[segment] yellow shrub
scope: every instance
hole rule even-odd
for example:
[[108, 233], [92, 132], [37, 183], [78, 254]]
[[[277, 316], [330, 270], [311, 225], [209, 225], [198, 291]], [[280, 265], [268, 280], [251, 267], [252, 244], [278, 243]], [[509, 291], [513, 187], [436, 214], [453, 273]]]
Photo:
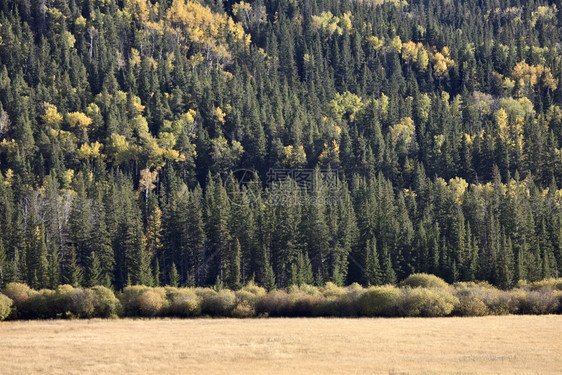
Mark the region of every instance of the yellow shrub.
[[418, 316], [431, 317], [438, 317], [450, 315], [458, 301], [460, 300], [449, 293], [441, 289], [413, 288], [415, 289], [404, 289], [402, 297], [398, 306], [399, 314], [406, 316], [410, 316], [414, 317]]
[[462, 316], [484, 316], [489, 314], [488, 308], [484, 302], [478, 298], [473, 296], [465, 295], [459, 298], [459, 302], [455, 308], [454, 314]]
[[197, 316], [201, 314], [201, 298], [197, 295], [193, 289], [181, 288], [182, 289], [174, 288], [166, 288], [168, 297], [170, 301], [169, 312], [172, 316], [189, 317]]
[[254, 305], [257, 300], [259, 297], [256, 295], [246, 290], [241, 289], [235, 292], [238, 303], [245, 302]]
[[291, 305], [291, 301], [288, 293], [282, 290], [274, 290], [264, 295], [257, 301], [256, 308], [256, 312], [260, 314], [272, 316], [287, 316], [290, 310]]
[[419, 287], [430, 288], [445, 288], [449, 286], [444, 280], [434, 275], [422, 273], [416, 273], [418, 274], [413, 274], [409, 276], [401, 282], [400, 286], [407, 286], [413, 288]]
[[2, 292], [5, 295], [11, 299], [16, 303], [24, 301], [28, 299], [29, 295], [32, 291], [30, 287], [25, 284], [13, 282], [6, 285]]
[[543, 288], [539, 291], [530, 291], [516, 290], [512, 292], [518, 303], [519, 312], [523, 314], [550, 314], [556, 312], [559, 306], [559, 299], [552, 289]]
[[346, 289], [342, 287], [338, 287], [338, 286], [331, 282], [327, 282], [325, 286], [322, 291], [324, 296], [327, 298], [332, 297], [341, 297], [347, 294]]
[[164, 299], [161, 294], [151, 290], [145, 292], [138, 297], [138, 308], [140, 313], [144, 316], [153, 317], [159, 314], [164, 306]]
[[214, 294], [210, 294], [204, 297], [202, 304], [202, 311], [204, 314], [208, 314], [212, 316], [228, 316], [231, 312], [235, 306], [236, 302], [236, 297], [235, 293], [229, 290], [222, 290], [219, 292]]
[[71, 304], [70, 312], [76, 317], [81, 318], [92, 318], [95, 310], [95, 295], [93, 291], [89, 289], [76, 288], [72, 292], [70, 296]]
[[3, 294], [0, 293], [0, 321], [4, 320], [5, 319], [9, 316], [11, 312], [11, 308], [13, 304], [13, 301], [8, 297]]
[[113, 291], [103, 286], [95, 286], [90, 289], [94, 296], [94, 313], [93, 313], [95, 317], [105, 318], [114, 317], [118, 314], [120, 307], [120, 303], [118, 299], [114, 295]]
[[550, 278], [544, 280], [535, 282], [530, 285], [531, 290], [538, 290], [544, 287], [549, 287], [553, 289], [560, 290], [562, 290], [562, 278]]
[[255, 316], [255, 309], [253, 305], [246, 301], [243, 301], [236, 306], [232, 312], [232, 316], [238, 318], [247, 318]]
[[246, 291], [253, 294], [258, 297], [266, 294], [266, 290], [262, 287], [258, 286], [253, 282], [251, 282], [249, 283], [240, 290], [242, 291]]
[[397, 304], [402, 294], [401, 290], [388, 284], [387, 286], [373, 287], [368, 288], [361, 296], [359, 299], [359, 310], [361, 314], [365, 316], [396, 316], [397, 312]]

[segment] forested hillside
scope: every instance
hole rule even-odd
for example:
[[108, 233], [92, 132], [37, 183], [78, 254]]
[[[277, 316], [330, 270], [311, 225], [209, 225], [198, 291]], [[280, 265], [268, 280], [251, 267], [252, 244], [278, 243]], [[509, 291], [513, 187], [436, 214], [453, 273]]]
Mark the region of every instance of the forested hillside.
[[316, 283], [376, 285], [400, 281], [415, 272], [432, 273], [450, 281], [486, 280], [504, 289], [522, 280], [533, 281], [559, 275], [562, 259], [562, 0], [262, 0], [241, 2], [213, 0], [1, 0], [0, 5], [0, 285], [17, 280], [38, 289], [66, 283], [76, 286], [104, 285], [118, 289], [131, 284], [189, 286], [222, 285], [235, 289], [252, 280], [267, 288]]

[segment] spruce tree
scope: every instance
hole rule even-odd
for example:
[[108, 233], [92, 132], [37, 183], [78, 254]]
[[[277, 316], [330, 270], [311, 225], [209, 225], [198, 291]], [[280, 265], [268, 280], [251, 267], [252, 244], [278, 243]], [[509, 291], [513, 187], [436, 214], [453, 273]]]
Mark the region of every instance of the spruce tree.
[[513, 275], [514, 265], [513, 254], [511, 238], [507, 237], [504, 233], [502, 233], [500, 253], [498, 257], [497, 270], [497, 284], [502, 288], [506, 289], [512, 286], [514, 281], [514, 273]]
[[155, 257], [154, 260], [153, 270], [153, 274], [154, 286], [157, 287], [161, 286], [161, 282], [160, 267], [158, 257]]
[[87, 262], [87, 266], [85, 270], [86, 275], [86, 279], [85, 286], [91, 287], [99, 285], [102, 285], [103, 273], [101, 265], [98, 257], [95, 252], [92, 251], [88, 257]]
[[208, 282], [214, 281], [218, 275], [220, 280], [224, 282], [226, 274], [229, 270], [225, 267], [229, 259], [229, 250], [230, 238], [229, 225], [230, 209], [227, 194], [222, 184], [222, 180], [219, 176], [216, 180], [209, 175], [209, 179], [207, 191], [205, 197], [206, 213], [205, 217], [207, 226], [206, 231], [206, 236], [209, 241], [209, 248], [211, 257], [207, 261], [209, 262], [210, 272], [207, 276]]
[[6, 279], [7, 273], [6, 275], [7, 267], [7, 259], [6, 252], [4, 246], [3, 241], [0, 237], [0, 287], [2, 287], [3, 286]]
[[312, 269], [311, 261], [306, 252], [299, 252], [297, 259], [297, 266], [296, 264], [297, 272], [297, 285], [301, 285], [305, 284], [312, 285], [314, 281], [314, 275]]
[[395, 272], [392, 265], [392, 261], [390, 255], [386, 246], [383, 247], [383, 252], [382, 256], [383, 260], [382, 268], [383, 272], [383, 277], [382, 279], [384, 284], [396, 284], [397, 281]]
[[93, 204], [94, 222], [92, 232], [92, 248], [98, 258], [102, 272], [100, 283], [107, 287], [111, 287], [115, 269], [115, 257], [114, 250], [112, 245], [111, 232], [108, 228], [106, 220], [106, 212], [103, 201], [101, 191]]
[[74, 246], [71, 246], [68, 253], [65, 258], [65, 263], [63, 275], [63, 282], [72, 286], [77, 287], [81, 285], [82, 281], [83, 274], [81, 266], [77, 262], [76, 256], [76, 252]]
[[176, 268], [175, 263], [172, 263], [172, 265], [169, 274], [169, 285], [173, 287], [178, 287], [179, 285], [179, 275]]
[[269, 251], [266, 249], [264, 249], [263, 252], [262, 274], [261, 281], [262, 286], [268, 290], [268, 291], [272, 290], [276, 288], [276, 278], [272, 267], [270, 262]]
[[375, 285], [381, 285], [383, 276], [380, 266], [378, 253], [376, 247], [376, 239], [374, 238], [371, 240], [367, 240], [365, 251], [365, 258], [363, 268], [363, 279], [364, 285], [368, 286]]
[[38, 239], [37, 250], [36, 258], [38, 262], [36, 272], [38, 284], [33, 286], [36, 288], [47, 288], [51, 285], [49, 272], [49, 268], [48, 253], [47, 246], [45, 242], [45, 237], [44, 226], [41, 226], [40, 235]]
[[230, 289], [237, 290], [241, 288], [241, 264], [240, 266], [241, 258], [241, 252], [240, 243], [237, 237], [233, 243], [234, 248], [231, 254], [233, 258], [230, 263], [231, 267], [230, 274], [230, 279], [228, 284]]
[[60, 281], [60, 266], [57, 247], [55, 243], [51, 242], [49, 258], [48, 263], [48, 276], [50, 283], [49, 288], [54, 289], [59, 285]]

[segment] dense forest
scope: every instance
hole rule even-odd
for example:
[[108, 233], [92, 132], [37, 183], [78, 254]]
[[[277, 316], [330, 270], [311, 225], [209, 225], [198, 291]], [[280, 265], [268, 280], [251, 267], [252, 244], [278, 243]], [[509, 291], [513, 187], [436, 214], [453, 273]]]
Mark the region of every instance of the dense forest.
[[251, 281], [270, 289], [298, 284], [375, 285], [399, 282], [414, 272], [434, 273], [449, 282], [484, 280], [502, 288], [559, 275], [562, 259], [562, 0], [258, 0], [254, 1], [190, 0], [5, 0], [0, 2], [0, 286], [16, 281], [38, 289], [65, 284], [87, 287], [102, 285], [120, 290], [128, 285], [221, 286], [237, 289]]

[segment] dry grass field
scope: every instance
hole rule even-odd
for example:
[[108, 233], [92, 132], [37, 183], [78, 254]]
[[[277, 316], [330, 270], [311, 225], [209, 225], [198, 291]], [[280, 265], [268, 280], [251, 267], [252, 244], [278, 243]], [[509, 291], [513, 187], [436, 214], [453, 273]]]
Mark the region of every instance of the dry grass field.
[[560, 374], [562, 353], [562, 316], [493, 316], [478, 318], [340, 319], [264, 319], [245, 320], [225, 319], [174, 320], [108, 320], [0, 322], [0, 374], [247, 374], [539, 374]]

